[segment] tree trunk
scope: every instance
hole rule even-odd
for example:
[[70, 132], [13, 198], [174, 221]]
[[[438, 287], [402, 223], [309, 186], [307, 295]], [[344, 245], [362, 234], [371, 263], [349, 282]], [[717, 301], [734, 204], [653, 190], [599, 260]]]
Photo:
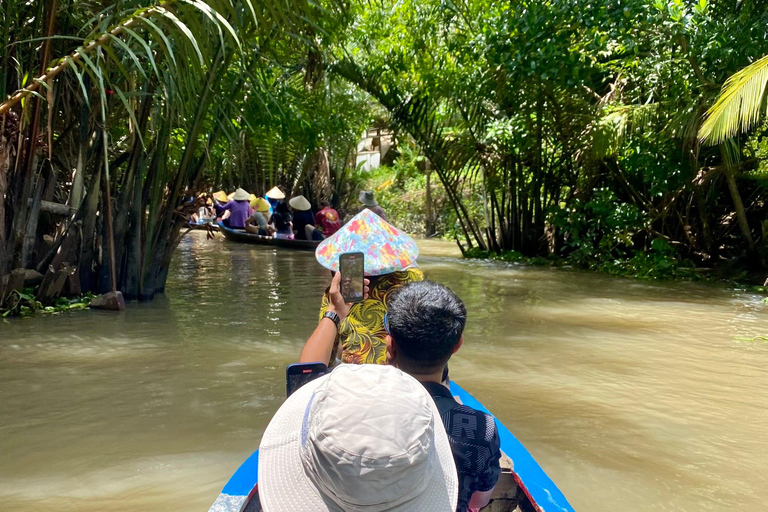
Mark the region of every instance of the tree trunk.
[[425, 233], [426, 237], [432, 237], [435, 233], [435, 221], [433, 211], [431, 181], [431, 171], [429, 168], [429, 161], [427, 161], [426, 182], [426, 194], [425, 198], [426, 220]]
[[743, 236], [747, 240], [750, 250], [754, 250], [754, 241], [747, 221], [746, 214], [733, 172], [731, 169], [726, 169], [725, 174], [729, 190], [735, 207], [738, 223]]

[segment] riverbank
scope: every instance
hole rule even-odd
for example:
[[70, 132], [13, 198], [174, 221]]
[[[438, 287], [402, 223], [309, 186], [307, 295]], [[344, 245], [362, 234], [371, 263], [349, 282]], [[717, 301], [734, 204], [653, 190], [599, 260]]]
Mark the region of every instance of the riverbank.
[[749, 270], [735, 265], [722, 264], [718, 267], [696, 267], [692, 262], [652, 253], [639, 253], [630, 259], [579, 261], [555, 256], [549, 257], [527, 257], [516, 251], [503, 251], [499, 253], [475, 248], [466, 249], [459, 246], [464, 258], [469, 259], [498, 261], [533, 266], [546, 266], [558, 268], [574, 268], [619, 277], [625, 277], [637, 279], [692, 281], [719, 283], [754, 293], [768, 294], [768, 289], [765, 285], [768, 274]]

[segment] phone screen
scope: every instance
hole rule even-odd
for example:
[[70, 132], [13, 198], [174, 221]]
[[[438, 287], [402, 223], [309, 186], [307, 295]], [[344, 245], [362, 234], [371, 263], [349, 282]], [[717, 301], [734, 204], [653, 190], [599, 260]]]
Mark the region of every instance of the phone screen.
[[328, 372], [327, 366], [323, 363], [300, 363], [289, 365], [286, 369], [286, 376], [287, 396], [289, 396], [294, 392], [305, 384], [315, 379], [324, 375]]
[[360, 252], [355, 253], [345, 253], [340, 255], [341, 289], [341, 294], [346, 303], [362, 302], [364, 295], [364, 254]]

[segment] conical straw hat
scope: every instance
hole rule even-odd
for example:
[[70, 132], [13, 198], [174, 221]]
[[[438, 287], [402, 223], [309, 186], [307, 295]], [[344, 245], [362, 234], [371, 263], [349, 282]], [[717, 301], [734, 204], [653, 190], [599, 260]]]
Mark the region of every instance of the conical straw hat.
[[246, 201], [250, 199], [250, 194], [242, 188], [238, 188], [233, 195], [232, 199], [236, 201]]
[[289, 205], [296, 210], [303, 211], [307, 211], [311, 209], [311, 204], [302, 194], [293, 198], [289, 201]]
[[265, 212], [269, 211], [270, 207], [269, 203], [265, 199], [257, 197], [252, 194], [250, 204], [251, 208], [255, 211], [261, 212]]
[[403, 270], [414, 262], [418, 255], [418, 247], [411, 237], [388, 223], [368, 209], [364, 209], [354, 217], [338, 231], [319, 245], [316, 251], [316, 259], [323, 266], [336, 272], [339, 267], [339, 256], [344, 253], [351, 252], [364, 252], [365, 273], [372, 276], [381, 275]]
[[266, 193], [266, 197], [277, 200], [285, 198], [285, 194], [276, 186], [275, 186]]
[[226, 203], [228, 200], [227, 194], [222, 190], [219, 190], [213, 194], [213, 197], [218, 201], [222, 203]]

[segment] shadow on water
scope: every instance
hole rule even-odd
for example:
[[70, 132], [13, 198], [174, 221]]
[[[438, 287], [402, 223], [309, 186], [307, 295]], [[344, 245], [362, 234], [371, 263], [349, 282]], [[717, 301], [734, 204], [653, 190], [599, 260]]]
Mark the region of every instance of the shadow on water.
[[[767, 306], [754, 296], [719, 287], [690, 283], [651, 283], [572, 271], [446, 258], [456, 247], [430, 242], [422, 247], [421, 265], [429, 277], [453, 288], [466, 301], [469, 312], [465, 346], [451, 364], [452, 376], [488, 406], [523, 441], [578, 510], [602, 512], [632, 510], [762, 510], [768, 497], [768, 406], [768, 345], [753, 337], [768, 334]], [[0, 508], [61, 511], [206, 510], [230, 474], [255, 447], [284, 394], [284, 366], [294, 361], [317, 320], [319, 298], [330, 277], [309, 254], [207, 240], [198, 232], [184, 239], [175, 257], [166, 295], [146, 304], [133, 304], [122, 315], [93, 311], [0, 323]]]

